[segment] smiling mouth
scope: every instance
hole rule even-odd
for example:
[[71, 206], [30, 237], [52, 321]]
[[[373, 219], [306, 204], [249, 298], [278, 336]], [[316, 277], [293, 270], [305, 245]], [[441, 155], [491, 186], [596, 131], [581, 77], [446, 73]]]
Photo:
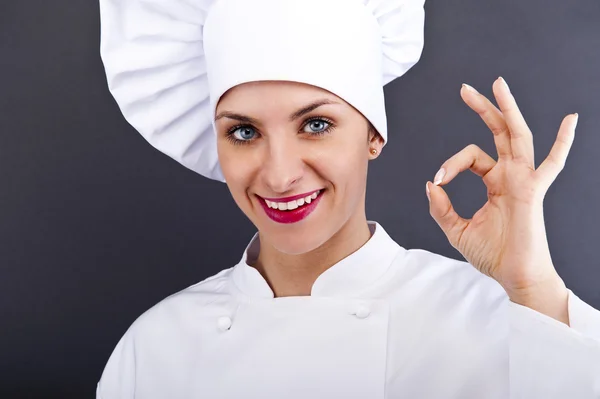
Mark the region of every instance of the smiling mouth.
[[304, 196], [288, 197], [289, 198], [295, 198], [287, 201], [276, 201], [273, 199], [259, 198], [260, 203], [266, 214], [270, 219], [278, 223], [289, 224], [298, 222], [309, 216], [316, 208], [323, 196], [325, 189], [321, 189]]
[[289, 211], [294, 210], [300, 208], [309, 204], [320, 195], [323, 190], [317, 190], [311, 194], [300, 198], [289, 201], [273, 201], [265, 199], [260, 200], [264, 201], [268, 208], [275, 209], [282, 211]]

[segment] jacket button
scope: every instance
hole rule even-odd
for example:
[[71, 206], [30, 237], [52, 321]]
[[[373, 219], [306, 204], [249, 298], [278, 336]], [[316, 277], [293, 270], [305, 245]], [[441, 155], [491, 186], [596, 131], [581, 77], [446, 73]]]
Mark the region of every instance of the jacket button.
[[364, 306], [359, 306], [355, 314], [357, 318], [363, 319], [369, 316], [370, 314], [370, 309], [367, 307], [363, 305]]
[[230, 318], [225, 316], [219, 318], [217, 323], [219, 330], [224, 331], [226, 331], [230, 329], [232, 322]]

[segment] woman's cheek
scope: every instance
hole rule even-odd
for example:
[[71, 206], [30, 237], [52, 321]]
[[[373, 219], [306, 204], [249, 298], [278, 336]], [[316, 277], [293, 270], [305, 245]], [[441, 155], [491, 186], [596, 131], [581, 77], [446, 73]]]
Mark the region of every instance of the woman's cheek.
[[250, 164], [248, 155], [249, 154], [246, 148], [236, 148], [232, 143], [223, 143], [221, 147], [218, 151], [219, 163], [227, 181], [232, 180], [238, 182], [243, 181], [248, 173]]

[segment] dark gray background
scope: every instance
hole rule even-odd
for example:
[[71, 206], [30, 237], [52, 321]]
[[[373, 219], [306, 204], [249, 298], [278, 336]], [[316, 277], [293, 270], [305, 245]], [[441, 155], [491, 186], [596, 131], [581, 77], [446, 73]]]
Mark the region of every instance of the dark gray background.
[[[1, 0], [0, 11], [0, 397], [93, 398], [95, 386], [115, 344], [135, 318], [159, 300], [236, 263], [255, 229], [233, 202], [225, 185], [200, 177], [152, 148], [122, 117], [107, 88], [99, 54], [99, 4], [90, 0]], [[367, 199], [367, 218], [379, 221], [396, 241], [406, 248], [422, 248], [461, 260], [429, 214], [424, 187], [444, 161], [472, 142], [496, 157], [492, 134], [459, 97], [460, 84], [466, 81], [490, 97], [492, 81], [500, 75], [506, 78], [534, 134], [536, 167], [545, 159], [555, 139], [560, 122], [567, 113], [580, 112], [579, 126], [566, 166], [548, 192], [545, 202], [546, 227], [555, 265], [568, 287], [590, 304], [600, 308], [600, 268], [597, 259], [600, 213], [596, 207], [600, 198], [598, 168], [600, 110], [600, 2], [596, 0], [459, 1], [429, 0], [426, 5], [426, 45], [420, 62], [408, 74], [386, 87], [390, 140], [381, 157], [371, 165]], [[465, 171], [446, 188], [460, 214], [468, 218], [486, 202], [485, 187], [478, 176]]]

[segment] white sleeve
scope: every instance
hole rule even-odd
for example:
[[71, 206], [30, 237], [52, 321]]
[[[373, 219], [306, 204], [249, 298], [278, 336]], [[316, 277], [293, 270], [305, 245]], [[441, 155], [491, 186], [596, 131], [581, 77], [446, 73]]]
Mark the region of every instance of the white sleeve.
[[600, 399], [600, 312], [584, 302], [569, 289], [568, 306], [570, 327], [563, 323], [527, 307], [509, 301], [510, 339], [510, 399], [562, 399], [566, 398], [589, 399]]

